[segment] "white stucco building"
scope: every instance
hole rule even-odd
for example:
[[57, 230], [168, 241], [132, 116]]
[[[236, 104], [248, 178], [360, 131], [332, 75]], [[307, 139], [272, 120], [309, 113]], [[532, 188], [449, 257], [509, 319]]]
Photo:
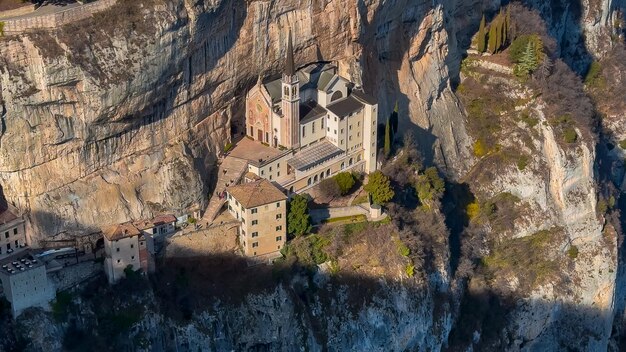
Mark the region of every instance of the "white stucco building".
[[141, 269], [147, 272], [148, 268], [149, 255], [146, 240], [142, 235], [141, 231], [131, 222], [127, 222], [121, 224], [115, 225], [103, 230], [105, 253], [105, 260], [104, 264], [105, 272], [110, 283], [114, 283], [125, 277], [125, 269], [129, 266], [135, 271]]
[[24, 309], [31, 307], [40, 307], [47, 308], [50, 302], [55, 296], [55, 289], [47, 277], [45, 263], [36, 259], [28, 253], [13, 256], [0, 261], [0, 279], [6, 299], [11, 303], [13, 317], [17, 317]]

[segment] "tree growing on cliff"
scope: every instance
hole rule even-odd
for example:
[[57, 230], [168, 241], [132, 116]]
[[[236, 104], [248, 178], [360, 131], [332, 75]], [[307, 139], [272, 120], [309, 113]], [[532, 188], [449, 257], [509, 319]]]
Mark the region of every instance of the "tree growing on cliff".
[[488, 52], [492, 54], [496, 53], [497, 43], [497, 38], [496, 27], [495, 22], [492, 21], [492, 22], [489, 29], [488, 42]]
[[385, 127], [384, 151], [384, 156], [389, 157], [391, 153], [392, 132], [390, 121], [390, 119], [388, 119], [386, 124]]
[[429, 167], [424, 172], [424, 174], [419, 176], [415, 185], [417, 195], [423, 205], [430, 207], [433, 201], [438, 200], [441, 198], [445, 190], [445, 182], [439, 175], [437, 169], [434, 167]]
[[312, 227], [308, 210], [308, 199], [302, 195], [295, 195], [289, 203], [287, 222], [288, 232], [293, 236], [300, 236], [310, 232]]
[[392, 131], [393, 135], [396, 135], [398, 130], [398, 109], [399, 111], [398, 105], [398, 101], [396, 100], [395, 106], [390, 118], [391, 128], [392, 126]]
[[485, 52], [486, 48], [486, 33], [485, 28], [486, 24], [485, 15], [483, 14], [480, 24], [477, 39], [477, 51], [481, 53]]
[[389, 178], [380, 171], [377, 171], [369, 175], [369, 179], [367, 185], [365, 185], [364, 190], [369, 193], [374, 204], [382, 205], [386, 203], [392, 199], [395, 194], [391, 186]]

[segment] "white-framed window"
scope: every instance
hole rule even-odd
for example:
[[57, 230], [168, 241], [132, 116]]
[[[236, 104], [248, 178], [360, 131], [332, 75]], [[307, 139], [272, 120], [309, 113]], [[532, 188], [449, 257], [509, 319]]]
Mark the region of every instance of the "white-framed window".
[[257, 213], [257, 209], [256, 208], [252, 208], [251, 210], [251, 214], [256, 214]]
[[281, 231], [282, 230], [282, 226], [277, 226], [276, 229], [276, 231]]
[[277, 242], [282, 241], [282, 236], [277, 236], [276, 239]]
[[254, 232], [251, 234], [251, 238], [252, 236], [253, 238], [258, 236], [258, 232]]
[[252, 223], [252, 225], [257, 225], [258, 224], [258, 220], [253, 220]]
[[[254, 248], [258, 247], [258, 242], [253, 242], [252, 245], [253, 249]], [[256, 251], [255, 254], [256, 256]]]
[[282, 214], [276, 214], [276, 219], [281, 219], [282, 218]]

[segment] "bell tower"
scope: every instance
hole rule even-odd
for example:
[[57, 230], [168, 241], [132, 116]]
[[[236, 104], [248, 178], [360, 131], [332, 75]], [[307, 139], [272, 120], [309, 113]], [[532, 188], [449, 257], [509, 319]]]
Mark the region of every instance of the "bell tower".
[[299, 81], [294, 64], [292, 40], [291, 33], [291, 29], [289, 29], [288, 36], [288, 41], [286, 55], [285, 67], [282, 78], [282, 96], [281, 141], [283, 145], [288, 148], [298, 148], [300, 143], [299, 108], [300, 103], [299, 86]]

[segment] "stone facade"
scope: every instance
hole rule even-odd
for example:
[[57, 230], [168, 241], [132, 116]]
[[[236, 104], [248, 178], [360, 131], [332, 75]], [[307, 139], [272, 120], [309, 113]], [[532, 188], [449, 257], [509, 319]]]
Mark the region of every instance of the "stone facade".
[[286, 213], [287, 207], [286, 196], [268, 181], [264, 179], [232, 187], [227, 190], [227, 196], [228, 210], [233, 217], [241, 221], [238, 233], [241, 246], [245, 255], [253, 257], [264, 256], [270, 258], [280, 256], [280, 250], [285, 246], [287, 233]]

